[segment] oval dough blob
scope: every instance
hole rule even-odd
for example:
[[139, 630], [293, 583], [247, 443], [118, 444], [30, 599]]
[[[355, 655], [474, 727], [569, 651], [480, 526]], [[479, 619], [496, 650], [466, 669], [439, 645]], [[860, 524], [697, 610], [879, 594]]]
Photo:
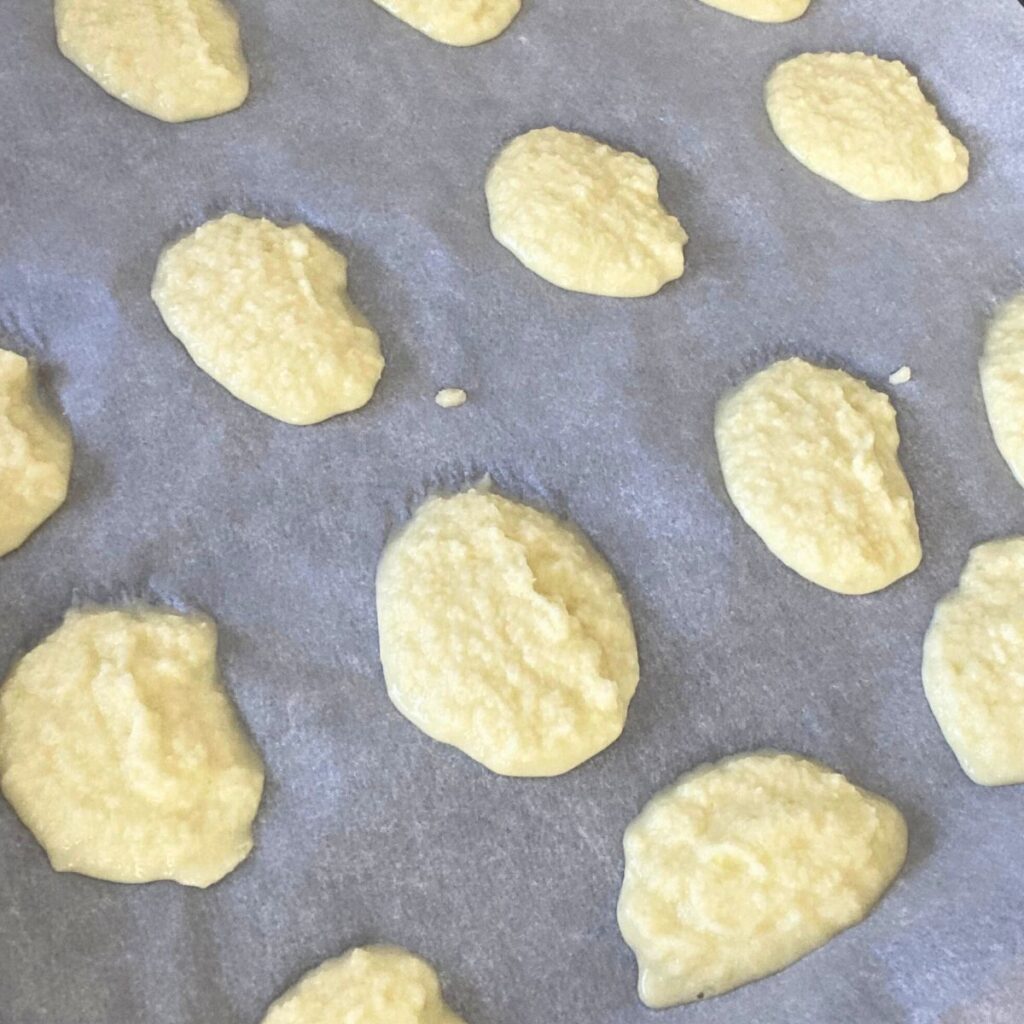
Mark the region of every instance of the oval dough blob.
[[706, 5], [756, 22], [777, 23], [791, 21], [801, 17], [809, 7], [810, 0], [700, 0]]
[[984, 352], [980, 364], [980, 375], [986, 409], [997, 447], [1019, 483], [1024, 487], [1024, 292], [1005, 304], [994, 319], [987, 334]]
[[371, 398], [384, 366], [378, 337], [347, 296], [347, 260], [304, 224], [280, 227], [267, 220], [228, 214], [205, 225], [166, 249], [159, 260], [151, 294], [168, 328], [182, 342], [197, 365], [242, 401], [284, 422], [305, 426], [363, 406]]
[[788, 151], [810, 170], [863, 199], [924, 201], [959, 189], [968, 179], [969, 151], [943, 125], [934, 106], [924, 96], [916, 79], [902, 63], [858, 53], [807, 53], [776, 66], [766, 84], [766, 108], [775, 132]]
[[72, 439], [64, 424], [44, 407], [38, 396], [31, 367], [27, 360], [16, 353], [0, 349], [0, 557], [17, 548], [65, 501], [72, 462]]
[[942, 732], [968, 777], [983, 786], [1024, 783], [1024, 537], [984, 543], [972, 550], [957, 589], [938, 603], [924, 642], [922, 672], [925, 693]]
[[917, 568], [921, 551], [912, 493], [898, 460], [899, 440], [895, 412], [887, 396], [842, 371], [823, 369], [796, 358], [773, 363], [719, 402], [714, 431], [726, 488], [742, 517], [784, 564], [816, 584], [843, 594], [864, 594], [883, 588]]
[[650, 1007], [659, 1008], [717, 995], [785, 968], [863, 918], [889, 886], [905, 860], [908, 833], [900, 812], [886, 800], [856, 787], [838, 773], [794, 755], [765, 751], [699, 767], [654, 797], [627, 829], [624, 837], [625, 873], [618, 908], [619, 928], [638, 959], [640, 999]]
[[452, 496], [430, 498], [385, 550], [377, 573], [377, 602], [381, 657], [389, 695], [399, 711], [434, 739], [454, 745], [496, 773], [520, 776], [550, 776], [567, 772], [609, 745], [620, 735], [638, 680], [637, 650], [629, 610], [608, 566], [579, 531], [547, 514], [489, 492], [472, 490]]
[[216, 664], [216, 628], [212, 620], [150, 608], [71, 610], [59, 628], [15, 665], [0, 691], [0, 789], [46, 851], [54, 869], [132, 884], [165, 878], [203, 888], [225, 876], [252, 848], [251, 827], [263, 789], [263, 766], [243, 732], [219, 680]]
[[445, 1005], [436, 972], [422, 959], [398, 947], [380, 945], [355, 948], [338, 958], [326, 961], [305, 975], [270, 1007], [262, 1024], [414, 1024], [465, 1024]]
[[618, 151], [587, 136], [547, 126], [516, 137], [499, 155], [487, 175], [486, 193], [493, 236], [531, 270], [552, 283], [568, 290], [615, 297], [638, 297], [655, 293], [667, 282], [681, 277], [684, 268], [683, 247], [688, 237], [677, 219], [666, 212], [658, 196], [658, 171], [649, 160], [630, 152]]
[[432, 39], [454, 46], [470, 46], [491, 40], [504, 32], [520, 11], [521, 0], [374, 0], [385, 10]]
[[216, 0], [54, 0], [58, 45], [63, 54], [112, 96], [145, 113], [171, 123], [210, 117], [236, 108], [244, 102], [249, 88], [248, 70], [240, 44], [238, 23], [230, 8]]

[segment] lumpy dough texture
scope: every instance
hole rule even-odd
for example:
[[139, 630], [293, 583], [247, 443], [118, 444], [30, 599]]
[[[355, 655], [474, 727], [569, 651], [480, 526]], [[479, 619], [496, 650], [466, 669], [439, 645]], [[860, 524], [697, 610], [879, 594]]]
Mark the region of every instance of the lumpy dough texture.
[[445, 1005], [436, 973], [424, 960], [402, 949], [388, 946], [370, 946], [353, 949], [341, 957], [327, 961], [308, 973], [270, 1007], [262, 1024], [465, 1024]]
[[766, 108], [776, 135], [793, 156], [812, 171], [863, 199], [924, 201], [957, 190], [967, 181], [969, 158], [966, 148], [942, 123], [934, 106], [924, 97], [917, 80], [902, 63], [859, 53], [807, 53], [777, 65], [766, 85]]
[[347, 297], [347, 260], [305, 225], [280, 227], [267, 220], [229, 214], [205, 224], [167, 249], [160, 258], [151, 293], [169, 330], [180, 339], [197, 365], [244, 402], [284, 422], [305, 426], [363, 406], [371, 398], [384, 366], [377, 335]]
[[165, 121], [180, 122], [213, 116], [237, 108], [246, 98], [249, 86], [248, 70], [240, 45], [238, 25], [233, 12], [218, 0], [56, 0], [54, 10], [60, 51], [106, 91], [130, 106]]
[[967, 775], [977, 784], [1000, 785], [1024, 782], [1024, 537], [986, 543], [972, 550], [958, 588], [938, 604], [924, 642], [922, 673], [926, 696], [945, 737]]
[[985, 404], [992, 431], [998, 448], [1019, 483], [1024, 487], [1024, 292], [1004, 305], [989, 328], [980, 367], [980, 374]]
[[473, 490], [452, 496], [430, 498], [383, 553], [376, 579], [381, 658], [390, 697], [403, 714], [433, 738], [454, 745], [498, 774], [548, 777], [566, 772], [605, 748], [620, 735], [638, 680], [637, 651], [628, 607], [608, 566], [579, 532], [548, 515], [490, 492]]
[[553, 284], [569, 290], [616, 297], [638, 297], [655, 293], [667, 282], [680, 277], [684, 268], [683, 247], [688, 237], [677, 219], [666, 212], [658, 197], [658, 172], [651, 162], [633, 153], [618, 151], [587, 136], [549, 127], [531, 131], [510, 142], [492, 165], [485, 184], [492, 234], [527, 267]]
[[762, 751], [699, 767], [653, 798], [624, 834], [625, 872], [618, 908], [619, 928], [639, 961], [639, 997], [649, 1006], [658, 1008], [721, 994], [786, 967], [864, 917], [894, 879], [905, 859], [908, 832], [900, 812], [886, 800], [856, 787], [838, 773], [794, 755]]
[[15, 353], [0, 349], [0, 557], [15, 549], [62, 504], [66, 496], [72, 460], [72, 439], [65, 426], [43, 406], [37, 394], [32, 371], [26, 359]]
[[204, 888], [230, 872], [251, 851], [251, 825], [260, 800], [264, 776], [260, 760], [243, 733], [219, 680], [216, 665], [216, 626], [209, 619], [148, 608], [69, 611], [62, 625], [15, 665], [0, 691], [0, 783], [3, 793], [49, 855], [53, 868], [120, 882], [138, 883], [165, 878]]
[[411, 26], [434, 40], [454, 46], [469, 46], [488, 41], [501, 34], [520, 12], [521, 0], [375, 0], [380, 6]]
[[899, 439], [895, 413], [888, 397], [842, 371], [824, 369], [795, 358], [774, 363], [719, 402], [714, 430], [726, 488], [741, 515], [782, 562], [814, 583], [843, 594], [862, 594], [878, 590], [916, 569], [922, 555], [912, 493], [898, 460]]
[[811, 0], [702, 0], [706, 5], [753, 21], [778, 23], [794, 20], [802, 16], [807, 10]]

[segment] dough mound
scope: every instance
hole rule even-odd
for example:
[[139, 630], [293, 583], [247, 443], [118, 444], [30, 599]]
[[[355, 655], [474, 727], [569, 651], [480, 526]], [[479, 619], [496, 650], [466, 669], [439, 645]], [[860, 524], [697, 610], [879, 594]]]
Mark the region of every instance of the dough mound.
[[619, 928], [638, 959], [640, 997], [649, 1007], [658, 1008], [718, 995], [785, 968], [867, 915], [900, 870], [906, 855], [907, 829], [900, 812], [886, 800], [856, 787], [838, 773], [794, 755], [765, 751], [704, 765], [681, 777], [675, 785], [656, 795], [624, 833], [625, 873], [618, 908]]
[[210, 117], [236, 108], [244, 102], [249, 88], [248, 70], [240, 45], [238, 23], [230, 9], [218, 0], [54, 0], [58, 45], [63, 54], [112, 96], [145, 113], [171, 123]]
[[986, 410], [997, 447], [1019, 483], [1024, 487], [1024, 292], [1004, 305], [990, 326], [980, 364], [980, 375]]
[[210, 619], [148, 608], [70, 611], [59, 628], [15, 665], [0, 691], [0, 789], [48, 854], [53, 868], [122, 883], [166, 879], [204, 888], [227, 874], [249, 853], [252, 843], [250, 830], [262, 793], [263, 770], [219, 682], [216, 664], [216, 627]]
[[888, 398], [845, 372], [820, 368], [794, 357], [771, 365], [721, 400], [716, 413], [715, 435], [726, 488], [742, 517], [784, 564], [816, 584], [843, 594], [862, 594], [880, 590], [918, 567], [922, 555], [912, 494], [897, 457], [899, 442], [895, 413]]
[[430, 498], [385, 550], [377, 573], [377, 603], [381, 657], [389, 694], [399, 711], [435, 740], [454, 745], [499, 775], [548, 776], [565, 773], [608, 746], [620, 735], [638, 680], [638, 656], [628, 607], [607, 564], [578, 531], [551, 516], [487, 491], [472, 490], [452, 496]]
[[262, 1024], [416, 1024], [465, 1024], [462, 1020], [447, 1007], [443, 999], [437, 975], [430, 965], [418, 957], [400, 948], [382, 945], [354, 948], [341, 957], [326, 961], [308, 973], [269, 1008]]
[[924, 97], [917, 80], [902, 63], [859, 53], [807, 53], [779, 64], [768, 79], [765, 94], [768, 114], [776, 135], [793, 156], [812, 171], [861, 198], [874, 201], [897, 200], [925, 201], [958, 189], [967, 181], [969, 158], [966, 148], [942, 123], [934, 106]]
[[801, 17], [809, 7], [810, 0], [700, 0], [706, 5], [753, 21], [775, 23], [791, 21]]
[[618, 151], [587, 136], [549, 127], [530, 131], [509, 143], [492, 165], [485, 184], [493, 236], [531, 270], [549, 282], [568, 290], [615, 297], [638, 297], [655, 293], [667, 282], [681, 277], [684, 268], [683, 247], [688, 237], [676, 218], [667, 213], [658, 197], [658, 172], [652, 163], [636, 154]]
[[504, 32], [520, 11], [521, 0], [374, 0], [385, 10], [432, 39], [454, 46], [470, 46], [491, 40]]
[[159, 261], [151, 294], [169, 330], [182, 341], [196, 364], [238, 398], [262, 412], [290, 424], [309, 425], [362, 406], [371, 398], [384, 366], [377, 335], [347, 297], [347, 260], [304, 225], [280, 227], [267, 220], [228, 214], [203, 225], [165, 250]]
[[31, 368], [27, 360], [15, 353], [0, 348], [0, 557], [17, 548], [65, 501], [72, 462], [72, 442], [70, 434], [61, 421], [44, 407], [38, 397]]
[[985, 543], [973, 549], [957, 588], [938, 604], [924, 641], [922, 671], [925, 693], [940, 728], [967, 776], [980, 785], [1003, 785], [1024, 782], [1024, 537]]

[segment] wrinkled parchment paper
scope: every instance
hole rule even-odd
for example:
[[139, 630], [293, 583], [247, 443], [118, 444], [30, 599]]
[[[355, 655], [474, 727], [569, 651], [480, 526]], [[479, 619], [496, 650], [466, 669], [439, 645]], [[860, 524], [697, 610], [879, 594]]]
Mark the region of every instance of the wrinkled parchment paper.
[[[689, 0], [533, 0], [499, 41], [461, 52], [427, 40], [367, 0], [239, 0], [254, 91], [242, 110], [205, 122], [171, 127], [116, 103], [57, 53], [48, 0], [6, 0], [0, 7], [0, 312], [5, 344], [33, 356], [74, 431], [77, 456], [67, 505], [0, 568], [0, 664], [40, 640], [73, 601], [147, 599], [207, 610], [220, 623], [222, 673], [269, 769], [252, 857], [205, 893], [165, 883], [130, 888], [55, 872], [7, 805], [0, 803], [0, 1021], [4, 1024], [257, 1024], [270, 1000], [308, 968], [354, 944], [388, 940], [418, 951], [439, 967], [450, 1002], [473, 1024], [775, 1024], [1015, 1024], [1024, 1018], [1024, 787], [982, 790], [962, 775], [929, 712], [919, 682], [919, 647], [935, 601], [954, 585], [971, 544], [1024, 530], [1024, 497], [990, 440], [975, 365], [993, 304], [1024, 286], [1024, 12], [1016, 0], [815, 0], [807, 17], [784, 26], [756, 26]], [[372, 577], [384, 539], [430, 489], [463, 485], [489, 471], [504, 491], [573, 517], [615, 566], [635, 614], [643, 676], [621, 741], [576, 771], [549, 781], [503, 779], [422, 735], [387, 702], [377, 655]], [[871, 918], [781, 974], [705, 1004], [652, 1014], [635, 999], [635, 965], [614, 924], [623, 828], [652, 793], [701, 761], [767, 745], [818, 757], [900, 805], [912, 828], [908, 866]], [[796, 353], [845, 368], [891, 391], [899, 413], [903, 461], [917, 497], [926, 558], [918, 572], [882, 593], [857, 600], [827, 593], [786, 570], [741, 521], [724, 494], [710, 430], [715, 397], [776, 356]], [[163, 326], [147, 290], [162, 245], [227, 209], [313, 223], [350, 256], [352, 296], [381, 333], [388, 368], [370, 405], [317, 427], [289, 428], [247, 408], [197, 369]], [[648, 300], [608, 300], [561, 291], [533, 276], [489, 236], [481, 179], [503, 140], [552, 122], [648, 155], [662, 172], [662, 198], [690, 232], [685, 277]], [[773, 138], [760, 87], [776, 60], [814, 49], [864, 49], [908, 61], [971, 152], [971, 183], [960, 193], [922, 205], [863, 203], [802, 169]], [[463, 409], [439, 410], [432, 396], [448, 384], [470, 392]], [[889, 389], [887, 374], [907, 363], [912, 382]]]

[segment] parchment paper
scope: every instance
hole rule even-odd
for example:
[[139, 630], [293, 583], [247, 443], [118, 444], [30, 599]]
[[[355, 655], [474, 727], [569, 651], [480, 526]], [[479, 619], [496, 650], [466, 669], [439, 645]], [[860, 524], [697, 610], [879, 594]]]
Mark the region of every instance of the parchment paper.
[[[222, 673], [269, 769], [252, 857], [208, 892], [162, 883], [133, 888], [57, 873], [6, 803], [0, 804], [0, 1020], [5, 1024], [257, 1024], [269, 1002], [310, 967], [358, 942], [394, 941], [437, 964], [450, 1001], [472, 1024], [775, 1024], [1017, 1024], [1024, 1015], [1024, 788], [977, 788], [961, 773], [926, 706], [919, 679], [920, 642], [936, 600], [953, 587], [973, 543], [1024, 531], [1024, 495], [997, 454], [985, 420], [975, 364], [994, 303], [1024, 286], [1024, 8], [1014, 0], [815, 0], [807, 17], [785, 26], [757, 26], [689, 0], [526, 0], [522, 15], [499, 41], [466, 51], [432, 43], [367, 0], [240, 0], [254, 91], [242, 110], [206, 122], [167, 126], [116, 103], [57, 53], [48, 0], [5, 0], [0, 7], [0, 311], [6, 345], [33, 356], [75, 433], [76, 459], [67, 505], [20, 550], [0, 561], [0, 666], [44, 637], [73, 601], [141, 598], [208, 610], [220, 624]], [[385, 538], [431, 488], [461, 486], [489, 470], [501, 488], [573, 518], [613, 563], [634, 610], [643, 675], [622, 739], [571, 775], [544, 781], [503, 779], [420, 734], [387, 701], [377, 655], [372, 577]], [[700, 762], [767, 745], [818, 757], [900, 805], [912, 829], [907, 869], [869, 919], [781, 974], [707, 1003], [653, 1014], [636, 1001], [634, 962], [615, 925], [623, 829], [651, 794]], [[786, 570], [742, 522], [723, 491], [710, 426], [715, 397], [773, 358], [791, 352], [843, 367], [885, 388], [889, 372], [908, 363], [914, 380], [894, 389], [906, 468], [917, 497], [925, 554], [920, 570], [883, 593], [853, 600], [828, 593]], [[312, 223], [350, 255], [352, 296], [381, 334], [388, 366], [370, 405], [317, 427], [289, 428], [241, 404], [193, 365], [147, 296], [159, 249], [209, 216], [229, 209]], [[510, 136], [552, 122], [648, 155], [662, 172], [662, 198], [690, 232], [685, 276], [649, 300], [608, 300], [560, 291], [531, 274], [490, 237], [481, 183], [489, 161]], [[865, 204], [804, 170], [775, 141], [762, 107], [761, 85], [776, 60], [814, 49], [863, 49], [908, 61], [971, 152], [971, 183], [958, 194], [923, 204]], [[460, 410], [438, 410], [432, 396], [444, 385], [465, 386], [471, 400]]]

